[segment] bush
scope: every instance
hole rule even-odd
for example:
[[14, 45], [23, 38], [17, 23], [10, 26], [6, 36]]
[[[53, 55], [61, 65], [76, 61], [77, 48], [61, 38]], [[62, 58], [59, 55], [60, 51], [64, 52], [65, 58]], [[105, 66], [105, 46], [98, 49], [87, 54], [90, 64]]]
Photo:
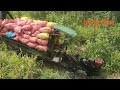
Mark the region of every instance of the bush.
[[[0, 51], [0, 58], [1, 56], [0, 63], [1, 66], [0, 71], [0, 78], [9, 79], [9, 78], [12, 79], [16, 78], [18, 79], [25, 78], [23, 79], [29, 78], [33, 78], [33, 76], [32, 76], [36, 67], [35, 61], [35, 57], [32, 57], [30, 58], [26, 55], [22, 57], [19, 57], [15, 52], [11, 51], [9, 51], [6, 49], [5, 51], [1, 50]], [[4, 44], [3, 46], [5, 46]]]
[[[36, 61], [35, 63], [36, 59], [36, 56], [27, 57], [29, 56], [27, 55], [25, 55], [21, 57], [20, 53], [18, 56], [14, 51], [10, 51], [6, 49], [6, 45], [4, 44], [0, 44], [0, 58], [1, 56], [0, 61], [0, 79], [64, 79], [68, 77], [68, 75], [63, 73], [61, 74], [62, 73], [58, 72], [58, 70], [45, 68], [46, 67], [40, 67], [40, 65], [37, 65]], [[22, 52], [21, 53], [22, 55]]]

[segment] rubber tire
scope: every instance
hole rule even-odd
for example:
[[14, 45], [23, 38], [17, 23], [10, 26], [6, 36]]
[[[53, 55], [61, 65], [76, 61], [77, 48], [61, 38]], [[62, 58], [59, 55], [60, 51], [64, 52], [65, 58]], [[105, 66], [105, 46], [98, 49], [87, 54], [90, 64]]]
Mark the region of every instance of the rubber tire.
[[81, 70], [77, 70], [74, 74], [74, 79], [87, 79], [87, 73], [85, 71]]

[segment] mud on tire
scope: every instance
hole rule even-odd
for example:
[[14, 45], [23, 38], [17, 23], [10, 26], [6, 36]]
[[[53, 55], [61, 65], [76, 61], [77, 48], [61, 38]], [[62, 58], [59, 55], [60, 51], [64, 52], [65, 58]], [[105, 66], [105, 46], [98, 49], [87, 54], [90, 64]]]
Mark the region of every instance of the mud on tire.
[[77, 79], [87, 79], [87, 73], [85, 71], [81, 70], [77, 70], [74, 74], [74, 78]]

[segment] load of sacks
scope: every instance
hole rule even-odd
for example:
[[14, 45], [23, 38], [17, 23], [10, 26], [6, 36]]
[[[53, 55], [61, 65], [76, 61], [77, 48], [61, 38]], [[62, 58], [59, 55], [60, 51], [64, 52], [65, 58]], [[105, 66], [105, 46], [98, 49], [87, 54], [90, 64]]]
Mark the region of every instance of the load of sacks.
[[33, 48], [39, 51], [45, 51], [45, 53], [48, 49], [48, 45], [47, 47], [48, 43], [49, 35], [52, 31], [52, 27], [57, 23], [44, 21], [35, 20], [31, 20], [15, 18], [16, 19], [10, 20], [12, 19], [8, 19], [0, 20], [0, 35], [5, 36], [8, 38], [10, 38], [16, 41], [18, 41], [26, 45], [31, 48]]

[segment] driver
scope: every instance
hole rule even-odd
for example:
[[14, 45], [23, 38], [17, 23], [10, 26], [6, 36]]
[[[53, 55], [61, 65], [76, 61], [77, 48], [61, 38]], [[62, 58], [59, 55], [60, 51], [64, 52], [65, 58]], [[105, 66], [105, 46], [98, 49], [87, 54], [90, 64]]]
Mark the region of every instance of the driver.
[[7, 15], [7, 13], [10, 17], [10, 18], [14, 19], [13, 18], [9, 11], [0, 11], [0, 19], [5, 19]]

